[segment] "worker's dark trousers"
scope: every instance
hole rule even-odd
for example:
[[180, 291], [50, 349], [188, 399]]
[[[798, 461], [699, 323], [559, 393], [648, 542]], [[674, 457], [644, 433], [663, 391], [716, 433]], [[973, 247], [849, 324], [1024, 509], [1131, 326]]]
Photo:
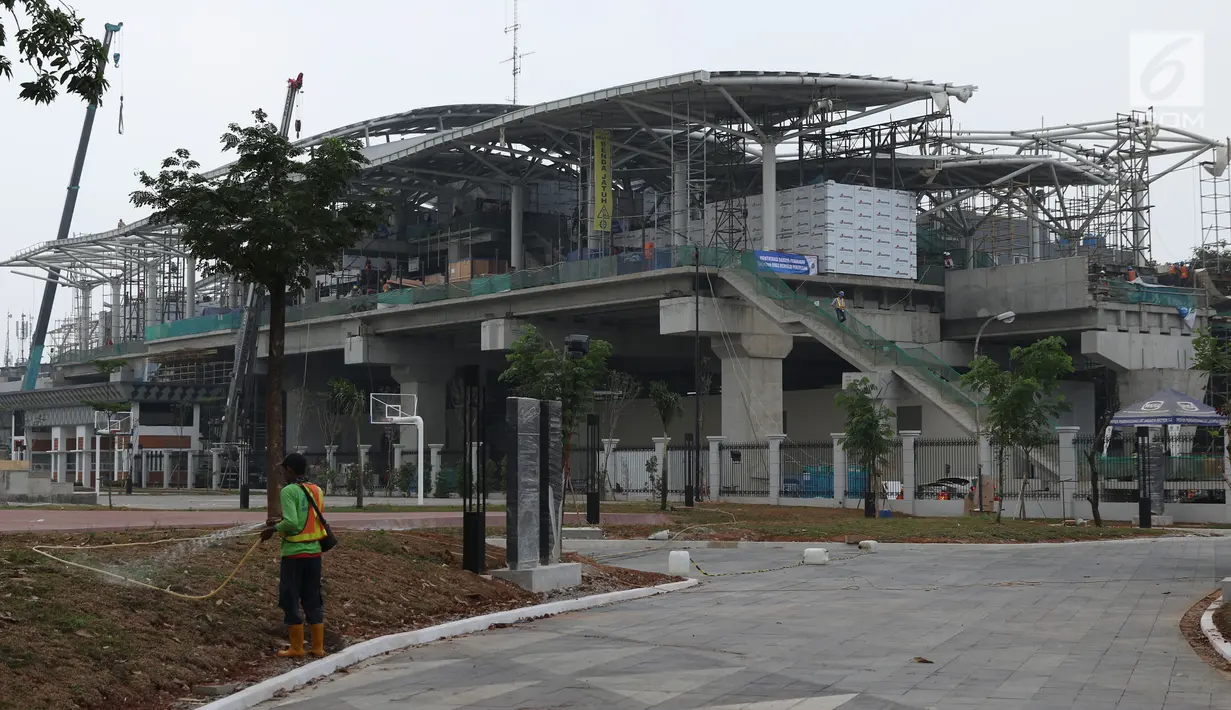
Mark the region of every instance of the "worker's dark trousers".
[[835, 308], [836, 314], [837, 320], [838, 318], [839, 323], [846, 323], [846, 315], [844, 309], [839, 308]]
[[298, 625], [304, 623], [304, 617], [299, 613], [301, 603], [309, 624], [323, 624], [323, 602], [321, 592], [322, 560], [320, 556], [301, 558], [282, 558], [280, 569], [279, 606], [284, 612], [284, 620], [287, 625]]

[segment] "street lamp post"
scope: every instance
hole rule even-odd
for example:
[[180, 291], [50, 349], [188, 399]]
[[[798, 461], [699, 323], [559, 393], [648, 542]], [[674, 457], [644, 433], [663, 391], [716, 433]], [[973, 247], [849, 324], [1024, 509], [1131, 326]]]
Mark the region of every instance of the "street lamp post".
[[[977, 466], [977, 478], [976, 485], [978, 508], [978, 512], [982, 513], [984, 497], [983, 492], [983, 477], [981, 449], [981, 432], [980, 401], [976, 398], [974, 404], [975, 405]], [[1015, 312], [1009, 310], [986, 319], [978, 330], [975, 341], [972, 361], [979, 359], [979, 349], [981, 336], [988, 325], [995, 321], [1011, 324], [1015, 318]]]

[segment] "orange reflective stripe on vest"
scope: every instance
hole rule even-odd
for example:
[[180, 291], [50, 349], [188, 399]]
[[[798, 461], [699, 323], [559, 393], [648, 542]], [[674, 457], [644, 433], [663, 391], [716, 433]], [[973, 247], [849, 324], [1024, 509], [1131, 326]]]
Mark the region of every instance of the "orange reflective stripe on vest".
[[[317, 541], [326, 538], [326, 533], [309, 501], [305, 498], [304, 503], [307, 507], [304, 527], [299, 533], [286, 537], [285, 540], [292, 543]], [[317, 507], [323, 509], [323, 498], [320, 488], [314, 484], [308, 483], [303, 486], [310, 492], [315, 500]]]

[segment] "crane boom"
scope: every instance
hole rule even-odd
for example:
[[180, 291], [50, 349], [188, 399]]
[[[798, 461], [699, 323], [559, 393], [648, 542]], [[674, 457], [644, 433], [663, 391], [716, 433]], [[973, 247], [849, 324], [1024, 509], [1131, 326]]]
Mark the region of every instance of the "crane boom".
[[[255, 356], [256, 346], [264, 300], [264, 292], [255, 284], [248, 284], [246, 288], [244, 307], [235, 347], [232, 374], [229, 382], [221, 435], [221, 443], [236, 443], [236, 437], [239, 431], [240, 406], [245, 383], [249, 382]], [[278, 134], [286, 139], [289, 135], [295, 101], [303, 86], [303, 73], [287, 81], [287, 93]]]

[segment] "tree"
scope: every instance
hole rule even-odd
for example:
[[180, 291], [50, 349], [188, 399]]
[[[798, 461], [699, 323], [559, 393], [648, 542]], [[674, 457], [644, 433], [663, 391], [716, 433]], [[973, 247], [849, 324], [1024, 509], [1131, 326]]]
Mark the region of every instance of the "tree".
[[[32, 80], [22, 82], [18, 98], [40, 104], [48, 104], [54, 101], [62, 90], [79, 97], [89, 103], [99, 105], [108, 85], [97, 68], [107, 61], [102, 42], [85, 34], [82, 19], [68, 6], [55, 7], [47, 0], [0, 0], [0, 7], [8, 12], [16, 29], [12, 36], [16, 41], [15, 62], [27, 66], [35, 74]], [[0, 77], [12, 80], [14, 59], [0, 53]], [[4, 23], [0, 21], [0, 50], [4, 50], [9, 42]]]
[[[1032, 451], [1036, 451], [1050, 439], [1053, 429], [1052, 421], [1069, 407], [1057, 390], [1061, 379], [1073, 372], [1072, 359], [1065, 351], [1065, 341], [1057, 335], [1037, 341], [1026, 347], [1014, 347], [1010, 353], [1010, 368], [1006, 370], [988, 356], [981, 356], [972, 362], [970, 371], [962, 376], [962, 383], [974, 391], [983, 393], [986, 413], [985, 427], [1002, 451], [1021, 450], [1029, 462]], [[1004, 484], [1003, 469], [1001, 465], [999, 477], [999, 489], [1002, 493], [997, 512], [997, 522], [1002, 518]]]
[[596, 397], [594, 392], [607, 378], [612, 346], [606, 341], [594, 338], [590, 341], [588, 353], [582, 357], [572, 358], [545, 339], [536, 328], [527, 324], [522, 334], [512, 346], [507, 356], [508, 367], [500, 376], [499, 380], [510, 385], [516, 396], [545, 400], [559, 400], [562, 408], [563, 452], [565, 487], [569, 489], [571, 440], [574, 433], [579, 430], [586, 415], [592, 411]]
[[843, 447], [848, 455], [848, 460], [861, 463], [866, 468], [864, 515], [870, 518], [876, 515], [876, 494], [881, 488], [881, 471], [887, 463], [894, 445], [894, 431], [890, 423], [894, 414], [877, 400], [876, 389], [870, 380], [865, 377], [851, 383], [835, 396], [835, 402], [845, 413], [846, 417]]
[[[634, 376], [621, 372], [611, 372], [606, 387], [607, 392], [603, 400], [603, 407], [606, 415], [605, 419], [607, 424], [607, 439], [614, 439], [618, 422], [623, 412], [631, 403], [639, 397], [642, 391], [642, 384]], [[605, 452], [602, 470], [605, 485], [615, 501], [614, 488], [611, 483], [608, 473], [610, 469], [610, 454]]]
[[357, 465], [356, 507], [362, 508], [364, 504], [364, 490], [366, 483], [366, 470], [360, 455], [362, 414], [365, 408], [364, 394], [349, 380], [338, 378], [328, 381], [328, 393], [329, 405], [342, 418], [351, 420], [355, 428]]
[[135, 206], [154, 208], [151, 224], [180, 226], [179, 237], [199, 263], [205, 275], [226, 275], [265, 289], [269, 297], [269, 351], [266, 395], [267, 467], [271, 474], [268, 489], [269, 512], [275, 515], [280, 508], [275, 472], [283, 454], [282, 380], [287, 290], [309, 287], [308, 267], [330, 268], [336, 256], [378, 225], [385, 209], [375, 203], [351, 197], [348, 190], [366, 162], [356, 141], [326, 139], [304, 160], [305, 149], [292, 145], [258, 108], [251, 126], [232, 124], [221, 139], [224, 152], [236, 152], [236, 161], [220, 175], [206, 176], [184, 148], [164, 160], [156, 177], [142, 171], [138, 176], [143, 189], [132, 193], [131, 200]]
[[1089, 449], [1085, 450], [1090, 482], [1090, 492], [1087, 496], [1087, 500], [1091, 507], [1091, 513], [1096, 527], [1102, 527], [1102, 520], [1100, 508], [1101, 496], [1101, 469], [1102, 453], [1107, 440], [1111, 420], [1119, 408], [1119, 401], [1115, 371], [1105, 370], [1095, 381], [1095, 395], [1097, 400], [1101, 388], [1106, 406], [1103, 414], [1097, 421], [1094, 438]]
[[1214, 336], [1210, 329], [1197, 329], [1193, 339], [1194, 356], [1193, 369], [1207, 373], [1207, 403], [1223, 413], [1228, 411], [1227, 403], [1218, 384], [1226, 379], [1231, 372], [1231, 344], [1225, 343]]
[[[672, 390], [664, 381], [653, 381], [649, 389], [649, 395], [662, 424], [665, 438], [673, 419], [682, 412], [682, 407], [680, 395]], [[662, 510], [666, 510], [669, 485], [668, 456], [665, 455], [662, 464], [662, 471], [660, 487], [660, 506]]]

